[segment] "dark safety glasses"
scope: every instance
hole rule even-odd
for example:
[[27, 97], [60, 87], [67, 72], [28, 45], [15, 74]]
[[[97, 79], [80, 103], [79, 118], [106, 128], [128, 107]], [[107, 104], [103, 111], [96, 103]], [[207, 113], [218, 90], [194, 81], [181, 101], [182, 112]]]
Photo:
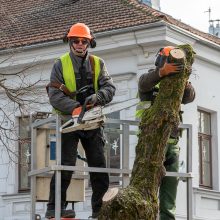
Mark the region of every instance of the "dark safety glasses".
[[83, 38], [75, 38], [70, 41], [75, 44], [79, 44], [80, 42], [84, 45], [87, 45], [89, 43], [88, 40], [87, 40]]

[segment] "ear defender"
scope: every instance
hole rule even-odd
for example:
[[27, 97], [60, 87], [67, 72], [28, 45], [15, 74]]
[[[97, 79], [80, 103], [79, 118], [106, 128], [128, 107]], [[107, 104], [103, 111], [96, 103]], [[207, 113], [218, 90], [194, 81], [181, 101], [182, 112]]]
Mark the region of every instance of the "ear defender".
[[161, 53], [163, 49], [164, 48], [160, 48], [160, 49], [157, 53], [156, 55], [155, 66], [159, 67], [161, 63], [162, 57]]
[[68, 37], [67, 36], [70, 30], [69, 28], [66, 33], [65, 31], [65, 33], [63, 37], [63, 41], [64, 43], [68, 43]]
[[92, 38], [90, 41], [90, 46], [91, 48], [95, 48], [96, 46], [96, 42], [95, 37], [92, 31], [90, 31], [90, 36], [91, 34]]

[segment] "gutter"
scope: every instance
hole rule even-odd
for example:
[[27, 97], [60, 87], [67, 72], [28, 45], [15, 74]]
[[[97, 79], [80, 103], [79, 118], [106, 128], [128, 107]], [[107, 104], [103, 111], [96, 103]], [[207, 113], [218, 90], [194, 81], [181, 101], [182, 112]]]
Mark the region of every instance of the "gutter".
[[204, 37], [198, 35], [184, 29], [175, 25], [168, 23], [165, 22], [167, 26], [168, 27], [172, 30], [174, 30], [180, 33], [188, 36], [199, 42], [204, 44], [205, 45], [206, 45], [215, 49], [219, 49], [220, 51], [220, 45], [214, 42], [204, 38]]
[[108, 31], [100, 32], [95, 34], [95, 35], [97, 38], [100, 37], [110, 36], [118, 34], [122, 34], [134, 31], [136, 31], [144, 29], [148, 29], [154, 27], [166, 26], [166, 24], [162, 21], [158, 21], [160, 22], [157, 22], [146, 24], [141, 25], [137, 26], [128, 27], [120, 29]]
[[54, 46], [62, 43], [64, 41], [60, 40], [56, 40], [56, 41], [47, 42], [34, 44], [33, 45], [29, 45], [21, 47], [12, 48], [3, 50], [0, 50], [0, 56], [1, 54], [5, 54], [8, 53], [6, 54], [13, 52], [13, 53], [15, 52], [19, 52], [31, 49], [38, 49], [44, 47], [50, 46]]

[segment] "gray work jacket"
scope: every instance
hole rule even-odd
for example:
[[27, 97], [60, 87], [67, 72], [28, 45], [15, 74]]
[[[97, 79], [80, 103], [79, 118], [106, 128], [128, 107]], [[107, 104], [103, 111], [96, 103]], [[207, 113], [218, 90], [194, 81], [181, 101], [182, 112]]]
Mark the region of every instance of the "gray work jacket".
[[[105, 65], [103, 60], [101, 58], [100, 60], [100, 69], [101, 69], [98, 80], [98, 91], [97, 93], [100, 99], [101, 104], [104, 105], [112, 101], [116, 89], [111, 78], [108, 73]], [[67, 114], [71, 115], [74, 108], [81, 106], [79, 102], [71, 98], [63, 92], [60, 90], [54, 87], [49, 87], [48, 93], [49, 97], [50, 104], [56, 109]], [[85, 58], [80, 57], [76, 56], [71, 50], [70, 55], [73, 65], [76, 78], [80, 78], [80, 74], [79, 69], [82, 65], [82, 61], [83, 62], [83, 66], [86, 70], [86, 72], [92, 72], [88, 52]], [[62, 64], [60, 59], [58, 59], [53, 66], [50, 79], [50, 82], [57, 82], [63, 84], [65, 84], [63, 77], [62, 68]]]
[[[139, 80], [138, 87], [139, 96], [142, 102], [143, 101], [152, 101], [147, 99], [148, 95], [148, 93], [152, 92], [153, 89], [155, 85], [157, 85], [161, 79], [161, 78], [159, 75], [159, 69], [150, 69], [148, 73], [143, 73], [145, 74], [141, 75]], [[187, 104], [193, 102], [195, 98], [195, 91], [190, 82], [186, 88], [185, 88], [182, 100], [182, 104]]]

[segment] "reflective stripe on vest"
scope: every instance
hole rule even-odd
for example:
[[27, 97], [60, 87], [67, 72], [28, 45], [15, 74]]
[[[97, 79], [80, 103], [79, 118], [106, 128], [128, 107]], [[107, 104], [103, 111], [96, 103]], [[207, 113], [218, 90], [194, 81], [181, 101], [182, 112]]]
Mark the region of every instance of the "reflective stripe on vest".
[[70, 92], [75, 92], [76, 90], [76, 82], [74, 70], [70, 55], [68, 54], [70, 53], [65, 53], [67, 54], [62, 55], [60, 58], [62, 65], [62, 70], [64, 81], [65, 86], [69, 89]]
[[169, 144], [176, 145], [178, 144], [179, 138], [169, 138], [167, 143]]
[[[151, 106], [152, 102], [153, 101], [148, 100], [150, 101], [141, 101], [138, 103], [135, 116], [137, 117], [135, 118], [141, 118], [143, 113], [145, 109], [147, 109]], [[160, 81], [159, 83], [155, 85], [155, 88], [159, 89], [159, 87]]]
[[93, 55], [95, 68], [93, 69], [96, 69], [92, 71], [95, 71], [95, 79], [93, 83], [94, 83], [94, 88], [96, 93], [98, 90], [98, 80], [101, 69], [100, 64], [100, 58], [96, 56]]
[[136, 115], [135, 113], [136, 118], [141, 118], [143, 113], [145, 109], [148, 109], [151, 105], [151, 101], [142, 101], [138, 103], [136, 110]]

